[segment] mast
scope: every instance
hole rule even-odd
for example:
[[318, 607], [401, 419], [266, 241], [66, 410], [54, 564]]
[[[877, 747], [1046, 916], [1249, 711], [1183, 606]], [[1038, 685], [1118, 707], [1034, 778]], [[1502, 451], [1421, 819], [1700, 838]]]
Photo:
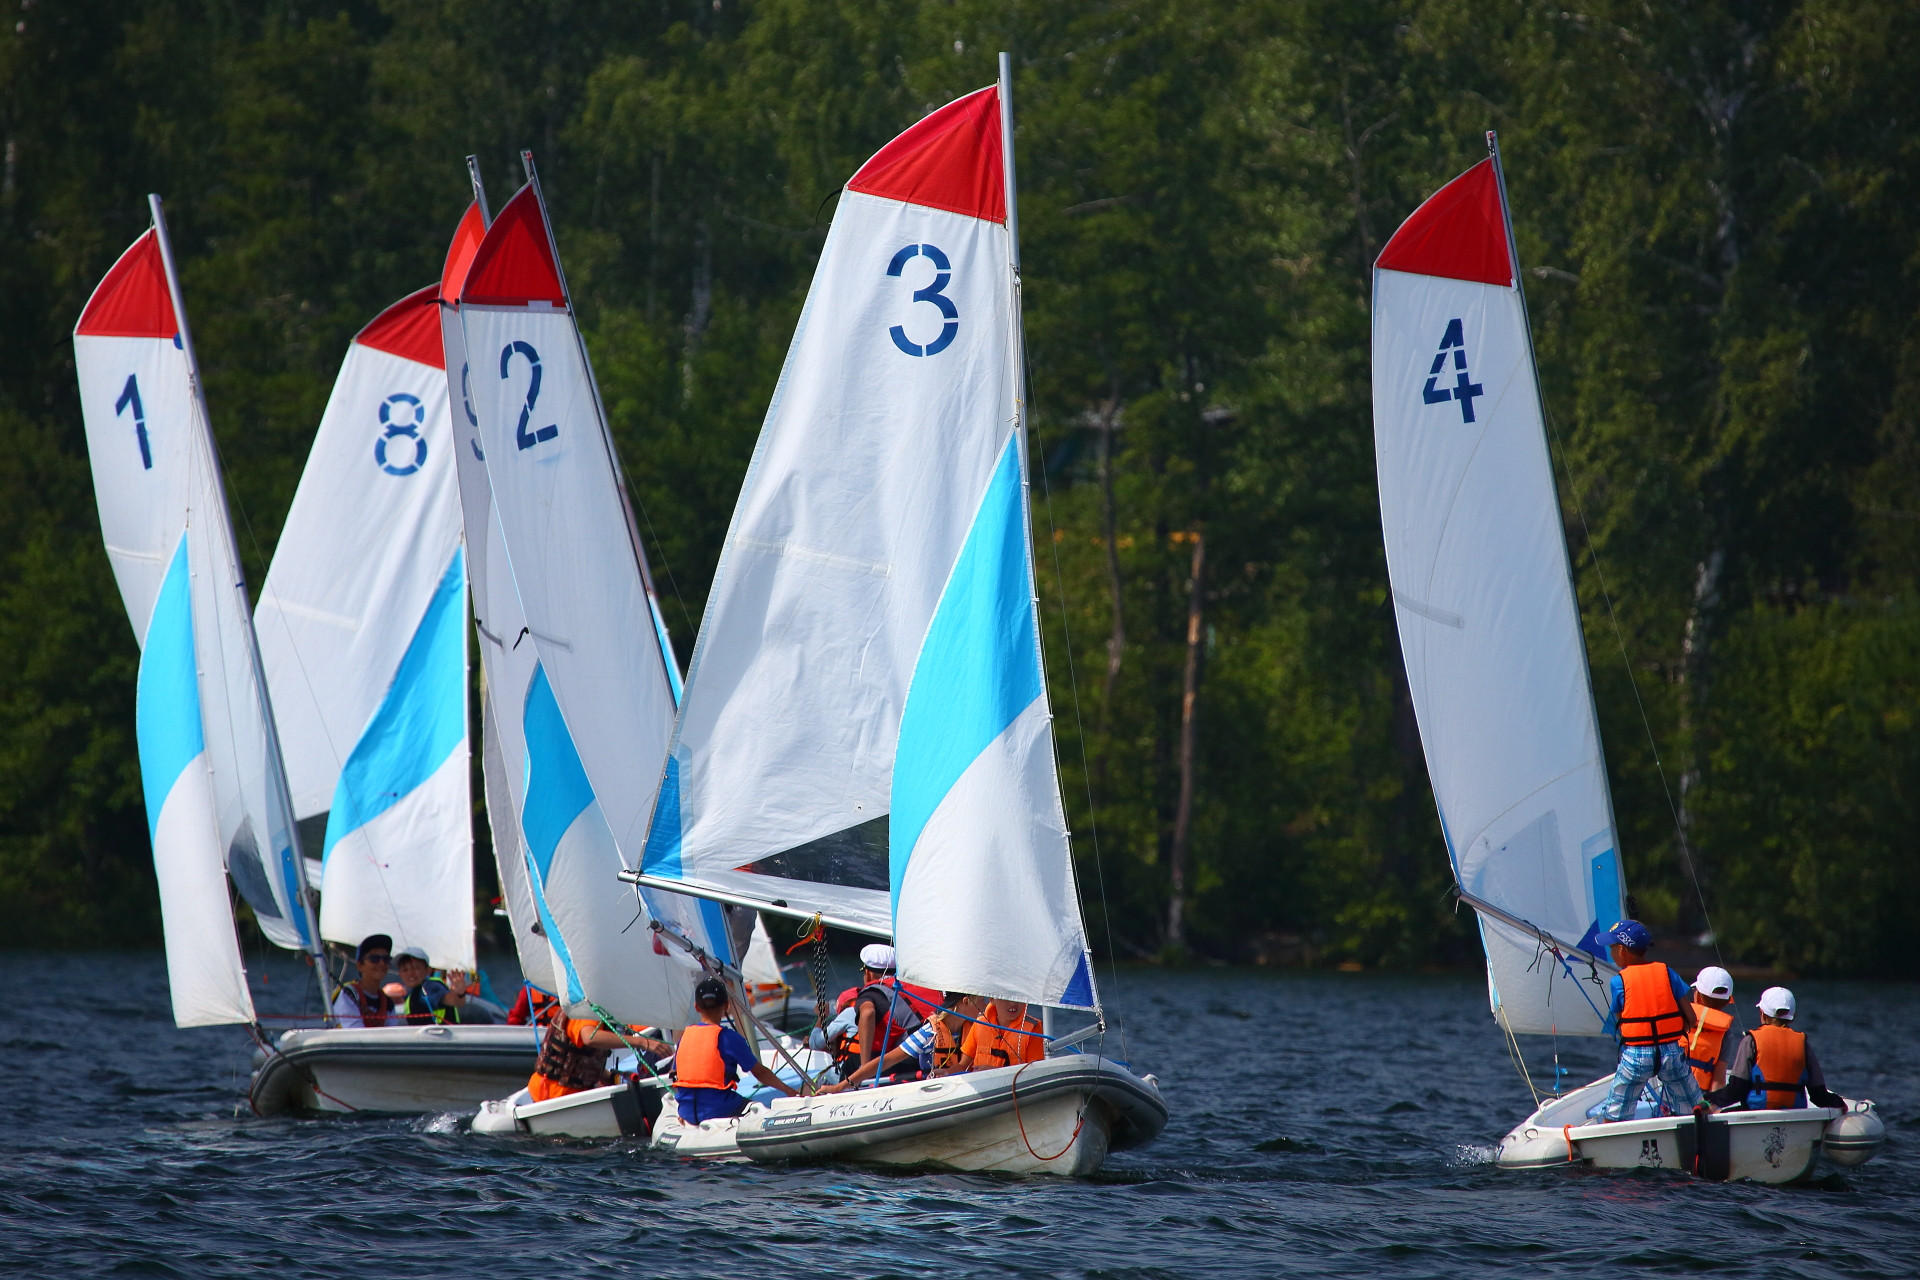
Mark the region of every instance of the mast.
[[[1028, 550], [1029, 589], [1033, 607], [1035, 647], [1041, 666], [1041, 696], [1051, 722], [1051, 702], [1045, 679], [1045, 648], [1040, 623], [1040, 603], [1037, 590], [1037, 558], [1033, 547], [1028, 440], [1028, 411], [1024, 338], [1023, 297], [1019, 241], [1010, 53], [1002, 50], [998, 56], [998, 93], [1010, 283], [1011, 338], [1014, 357], [1012, 373], [1015, 427], [1021, 474], [1022, 514]], [[1059, 787], [1054, 788], [1059, 817], [1071, 851], [1072, 829]], [[1074, 910], [1080, 910], [1077, 878], [1069, 855], [1068, 876], [1073, 888]], [[1060, 776], [1058, 740], [1049, 732], [1056, 780]], [[1047, 1034], [1052, 1035], [1053, 1010], [1043, 1005], [1043, 1024]], [[1105, 1020], [1096, 995], [1094, 1014], [1104, 1028]], [[1082, 955], [1091, 976], [1092, 960], [1089, 946]]]
[[656, 642], [660, 649], [675, 707], [679, 705], [683, 691], [683, 678], [657, 603], [657, 590], [638, 529], [631, 498], [624, 483], [625, 470], [617, 453], [603, 399], [572, 301], [556, 239], [531, 150], [522, 150], [521, 157], [528, 184], [534, 187], [562, 295], [573, 323], [572, 329], [583, 366], [586, 370], [603, 443], [612, 467], [633, 555], [655, 624]]
[[465, 159], [474, 199], [480, 209], [483, 227], [491, 225], [491, 216], [476, 154], [471, 154]]
[[[286, 819], [301, 912], [311, 954], [321, 986], [325, 1022], [334, 1021], [325, 993], [326, 970], [324, 944], [321, 940], [306, 875], [304, 855], [299, 849], [297, 828], [284, 763], [279, 757], [279, 739], [235, 536], [230, 519], [212, 522], [224, 533], [225, 549], [235, 577], [233, 586], [249, 640], [249, 657], [272, 763], [270, 782]], [[191, 395], [198, 410], [216, 492], [226, 493], [218, 451], [214, 444], [210, 416], [161, 199], [157, 193], [149, 196], [150, 209], [188, 373]]]
[[[1485, 136], [1498, 191], [1515, 292], [1518, 297], [1529, 368], [1540, 410], [1542, 430], [1546, 432], [1547, 408], [1540, 377], [1504, 172], [1504, 168], [1496, 130], [1488, 130]], [[1582, 629], [1582, 642], [1579, 647], [1584, 680], [1594, 727], [1595, 740], [1601, 763], [1598, 773], [1621, 881], [1621, 900], [1624, 908], [1624, 861], [1619, 852], [1621, 838], [1612, 797], [1590, 664]], [[1563, 534], [1559, 541], [1577, 624], [1579, 620], [1579, 595], [1571, 564], [1571, 556]], [[1559, 501], [1556, 481], [1549, 466], [1549, 481], [1553, 484], [1556, 507]], [[1549, 435], [1547, 442], [1551, 461], [1552, 441]]]

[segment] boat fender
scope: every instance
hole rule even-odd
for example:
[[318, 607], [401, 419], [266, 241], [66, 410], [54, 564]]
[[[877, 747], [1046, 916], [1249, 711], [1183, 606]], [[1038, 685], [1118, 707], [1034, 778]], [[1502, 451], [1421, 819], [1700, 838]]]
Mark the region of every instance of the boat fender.
[[1884, 1139], [1886, 1129], [1870, 1101], [1852, 1102], [1848, 1111], [1828, 1124], [1823, 1131], [1823, 1149], [1826, 1156], [1839, 1166], [1852, 1167], [1864, 1163], [1874, 1155]]

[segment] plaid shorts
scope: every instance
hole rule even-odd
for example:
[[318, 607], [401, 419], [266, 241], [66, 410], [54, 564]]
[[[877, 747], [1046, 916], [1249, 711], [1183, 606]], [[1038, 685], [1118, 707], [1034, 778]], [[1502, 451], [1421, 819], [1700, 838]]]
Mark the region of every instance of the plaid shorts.
[[1622, 1047], [1616, 1072], [1605, 1100], [1587, 1111], [1589, 1118], [1609, 1122], [1630, 1118], [1643, 1088], [1649, 1089], [1656, 1110], [1663, 1114], [1675, 1115], [1689, 1112], [1703, 1101], [1699, 1086], [1687, 1061], [1683, 1045], [1677, 1042], [1659, 1045], [1628, 1045]]

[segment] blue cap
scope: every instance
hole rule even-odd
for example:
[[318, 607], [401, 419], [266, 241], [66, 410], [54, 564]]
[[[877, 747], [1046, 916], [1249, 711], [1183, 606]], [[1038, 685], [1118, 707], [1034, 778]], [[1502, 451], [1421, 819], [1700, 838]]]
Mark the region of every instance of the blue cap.
[[1637, 952], [1645, 951], [1650, 944], [1650, 936], [1645, 926], [1636, 920], [1628, 919], [1617, 922], [1608, 934], [1606, 940], [1626, 947], [1630, 950]]

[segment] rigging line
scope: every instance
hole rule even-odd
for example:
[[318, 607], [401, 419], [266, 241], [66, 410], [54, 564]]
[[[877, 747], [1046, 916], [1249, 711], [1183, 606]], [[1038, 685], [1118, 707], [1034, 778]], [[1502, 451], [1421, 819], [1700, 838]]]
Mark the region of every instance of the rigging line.
[[[1089, 831], [1109, 955], [1109, 969], [1116, 999], [1120, 992], [1118, 957], [1114, 942], [1098, 832], [1097, 813], [1091, 782], [1091, 776], [1071, 632], [1050, 482], [1043, 448], [1040, 468], [1050, 543], [1056, 572], [1056, 587], [1062, 623], [1064, 647], [1075, 714], [1076, 734], [1081, 757], [1082, 776], [1087, 798]], [[1032, 362], [1023, 342], [1022, 355], [1029, 392], [1024, 415], [1037, 442], [1040, 433], [1037, 421], [1033, 421], [1031, 412]], [[1131, 1056], [1127, 1043], [1124, 1021], [1116, 1015], [1115, 1022], [1121, 1036], [1122, 1052]]]
[[647, 524], [648, 535], [653, 542], [677, 604], [681, 611], [689, 635], [694, 634], [697, 629], [678, 586], [677, 581], [664, 555], [664, 545], [656, 531], [644, 500], [639, 497], [623, 459], [616, 458], [619, 468], [621, 481], [634, 506], [638, 508], [642, 518]]
[[1541, 400], [1542, 416], [1552, 448], [1567, 478], [1567, 488], [1580, 524], [1584, 543], [1595, 570], [1595, 575], [1648, 742], [1690, 878], [1693, 884], [1703, 919], [1712, 938], [1715, 957], [1724, 964], [1717, 931], [1713, 925], [1698, 872], [1665, 770], [1606, 580], [1601, 555], [1588, 524], [1574, 471], [1551, 410], [1543, 396]]
[[1504, 1034], [1510, 1057], [1528, 1088], [1533, 1099], [1536, 1113], [1540, 1106], [1540, 1096], [1531, 1078], [1515, 1035], [1502, 1008], [1498, 1020]]

